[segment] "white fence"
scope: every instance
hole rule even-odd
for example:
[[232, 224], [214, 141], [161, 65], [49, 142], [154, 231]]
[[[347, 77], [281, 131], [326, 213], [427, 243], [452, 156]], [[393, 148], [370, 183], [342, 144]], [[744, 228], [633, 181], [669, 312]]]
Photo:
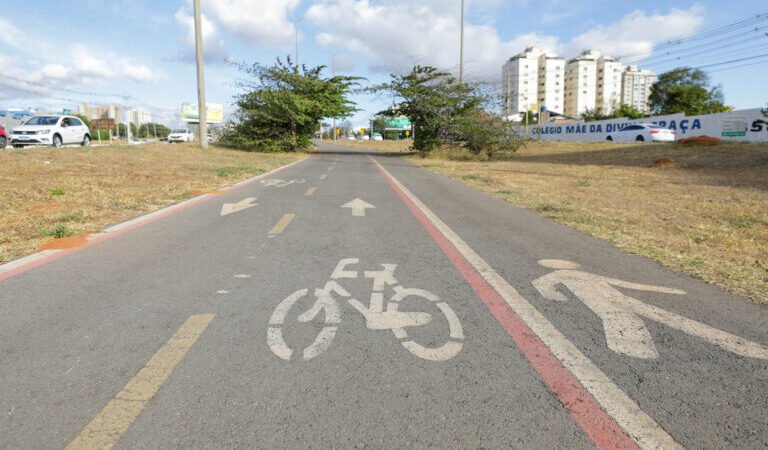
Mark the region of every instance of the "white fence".
[[[688, 116], [681, 114], [658, 116], [635, 120], [629, 120], [625, 118], [588, 122], [582, 120], [560, 124], [534, 125], [528, 127], [528, 135], [533, 138], [548, 141], [597, 141], [606, 140], [607, 136], [620, 130], [627, 125], [642, 123], [653, 123], [676, 131], [676, 139], [697, 136], [710, 136], [725, 140], [757, 142], [768, 142], [768, 116], [764, 115], [761, 109], [747, 109], [717, 114], [694, 116]], [[525, 134], [525, 127], [519, 126], [514, 128], [521, 134]]]

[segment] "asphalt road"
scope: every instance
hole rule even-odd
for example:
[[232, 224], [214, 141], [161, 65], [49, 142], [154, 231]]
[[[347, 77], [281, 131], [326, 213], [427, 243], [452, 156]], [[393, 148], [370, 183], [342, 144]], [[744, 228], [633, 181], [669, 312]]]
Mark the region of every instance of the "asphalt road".
[[324, 152], [247, 185], [201, 201], [93, 245], [14, 272], [0, 282], [0, 448], [426, 448], [765, 448], [768, 444], [768, 316], [766, 309], [642, 258], [625, 254], [599, 241], [392, 156], [324, 147]]

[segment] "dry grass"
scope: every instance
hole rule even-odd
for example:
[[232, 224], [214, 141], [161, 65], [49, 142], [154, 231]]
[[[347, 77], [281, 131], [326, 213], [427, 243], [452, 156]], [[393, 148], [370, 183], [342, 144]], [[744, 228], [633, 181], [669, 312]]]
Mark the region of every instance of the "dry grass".
[[396, 141], [392, 140], [376, 141], [369, 141], [357, 140], [353, 141], [347, 140], [343, 140], [333, 141], [325, 140], [321, 143], [369, 151], [370, 150], [382, 152], [408, 152], [413, 141], [405, 140]]
[[459, 155], [451, 152], [437, 152], [429, 159], [411, 158], [414, 162], [484, 190], [510, 202], [530, 209], [590, 234], [608, 240], [621, 249], [655, 259], [665, 265], [768, 305], [768, 144], [723, 144], [709, 147], [656, 144], [572, 143], [532, 143], [509, 161], [461, 162], [448, 159]]
[[84, 148], [4, 150], [0, 155], [0, 264], [34, 251], [53, 238], [62, 238], [95, 232], [105, 227], [169, 205], [259, 174], [301, 158], [302, 154], [263, 154], [243, 152], [212, 147], [207, 152], [191, 145], [154, 144], [142, 146], [117, 146]]

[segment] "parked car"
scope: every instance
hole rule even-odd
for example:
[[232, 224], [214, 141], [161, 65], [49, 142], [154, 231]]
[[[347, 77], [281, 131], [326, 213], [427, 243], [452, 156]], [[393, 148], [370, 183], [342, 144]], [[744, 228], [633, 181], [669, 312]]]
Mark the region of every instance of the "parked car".
[[6, 147], [7, 143], [7, 135], [5, 129], [1, 124], [0, 126], [0, 149], [4, 149]]
[[193, 142], [196, 136], [188, 129], [174, 129], [168, 136], [168, 143], [185, 142]]
[[383, 141], [383, 137], [380, 133], [376, 132], [374, 132], [372, 138], [375, 141]]
[[605, 140], [621, 142], [636, 141], [642, 142], [644, 141], [653, 142], [675, 142], [675, 133], [673, 130], [661, 127], [657, 125], [644, 123], [625, 126], [619, 131], [608, 135]]
[[21, 125], [13, 129], [10, 135], [10, 143], [16, 148], [32, 145], [50, 145], [58, 148], [70, 144], [90, 145], [91, 140], [89, 128], [77, 117], [64, 115], [40, 115], [32, 117]]

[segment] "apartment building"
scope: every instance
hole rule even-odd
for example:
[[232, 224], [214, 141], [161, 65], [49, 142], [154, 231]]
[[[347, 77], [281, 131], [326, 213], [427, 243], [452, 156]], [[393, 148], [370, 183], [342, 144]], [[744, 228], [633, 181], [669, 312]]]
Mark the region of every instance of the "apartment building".
[[588, 50], [567, 62], [565, 69], [565, 87], [566, 93], [564, 105], [564, 111], [565, 115], [573, 117], [578, 117], [588, 109], [593, 111], [596, 107], [597, 93], [597, 81], [598, 61], [602, 56], [599, 52], [592, 50]]
[[98, 105], [92, 106], [87, 103], [80, 103], [77, 108], [77, 113], [85, 116], [91, 119], [112, 119], [116, 122], [122, 122], [122, 110], [119, 105], [112, 104]]
[[656, 74], [648, 70], [640, 70], [636, 65], [630, 65], [622, 74], [622, 103], [632, 106], [644, 113], [650, 113], [649, 99], [651, 92], [651, 88], [656, 80]]
[[597, 82], [596, 109], [603, 114], [610, 115], [619, 107], [622, 102], [622, 78], [623, 64], [615, 59], [607, 56], [601, 56], [597, 61]]
[[544, 54], [543, 50], [537, 47], [529, 47], [519, 54], [509, 59], [502, 68], [503, 107], [505, 116], [515, 115], [530, 110], [531, 106], [537, 103], [539, 96], [539, 58]]
[[134, 123], [138, 127], [144, 124], [152, 122], [152, 117], [150, 112], [139, 109], [134, 109], [127, 112], [128, 121]]
[[561, 113], [564, 111], [565, 89], [565, 63], [564, 59], [550, 54], [543, 54], [539, 56], [538, 75], [538, 102], [540, 107], [544, 107], [549, 111]]

